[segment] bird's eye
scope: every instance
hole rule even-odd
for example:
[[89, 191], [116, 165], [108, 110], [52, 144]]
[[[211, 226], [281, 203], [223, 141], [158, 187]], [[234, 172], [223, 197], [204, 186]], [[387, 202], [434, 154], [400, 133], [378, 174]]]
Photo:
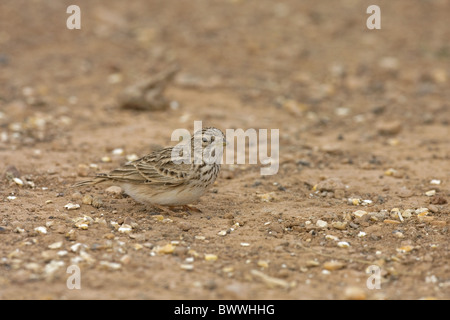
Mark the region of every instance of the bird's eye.
[[211, 136], [211, 141], [212, 143], [215, 139], [215, 136]]
[[206, 143], [208, 141], [206, 137], [205, 137], [201, 140]]

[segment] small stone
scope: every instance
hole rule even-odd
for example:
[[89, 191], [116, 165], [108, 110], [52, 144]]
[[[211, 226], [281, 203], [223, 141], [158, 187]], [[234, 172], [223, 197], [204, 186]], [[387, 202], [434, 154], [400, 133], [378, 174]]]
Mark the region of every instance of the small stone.
[[12, 179], [17, 185], [22, 186], [24, 185], [24, 182], [19, 178], [15, 177]]
[[126, 254], [127, 255], [122, 256], [120, 260], [121, 263], [125, 265], [127, 265], [131, 262], [131, 258], [130, 256]]
[[427, 208], [418, 208], [420, 209], [416, 209], [415, 212], [416, 213], [418, 217], [423, 217], [427, 215], [428, 215], [429, 211], [429, 209]]
[[407, 219], [411, 218], [412, 214], [414, 211], [415, 210], [407, 209], [405, 210], [401, 213], [401, 214], [403, 218]]
[[89, 175], [89, 171], [90, 169], [88, 165], [84, 164], [79, 164], [77, 170], [77, 172], [78, 176], [83, 177], [87, 177]]
[[428, 207], [429, 211], [431, 211], [433, 213], [437, 213], [439, 212], [439, 208], [436, 206], [432, 204], [431, 203]]
[[84, 197], [83, 195], [82, 202], [83, 204], [90, 205], [92, 204], [93, 198], [91, 195], [85, 195]]
[[218, 256], [214, 254], [205, 254], [204, 257], [205, 260], [208, 261], [216, 261], [218, 258]]
[[399, 221], [387, 219], [386, 218], [383, 222], [386, 224], [400, 224], [401, 222]]
[[339, 230], [345, 230], [347, 227], [347, 222], [346, 222], [337, 221], [332, 223], [332, 227]]
[[76, 210], [80, 208], [80, 205], [78, 204], [68, 203], [70, 204], [67, 204], [63, 207], [66, 209], [70, 211], [71, 210]]
[[409, 245], [404, 245], [406, 246], [403, 246], [399, 248], [395, 249], [398, 251], [396, 252], [403, 253], [407, 253], [413, 250], [415, 248]]
[[78, 236], [76, 232], [74, 232], [76, 231], [72, 229], [70, 230], [65, 234], [65, 238], [70, 241], [76, 241]]
[[191, 224], [190, 224], [186, 222], [180, 222], [179, 224], [178, 222], [178, 227], [183, 231], [187, 232], [188, 231], [192, 228]]
[[395, 178], [402, 178], [403, 176], [403, 174], [397, 170], [396, 170], [392, 168], [391, 168], [387, 170], [386, 170], [384, 174], [387, 176], [391, 176]]
[[105, 156], [101, 158], [101, 161], [104, 163], [108, 163], [112, 161], [110, 157], [106, 156]]
[[219, 234], [217, 235], [222, 236], [226, 236], [227, 235], [227, 231], [225, 230], [223, 230], [217, 233]]
[[398, 193], [398, 196], [402, 198], [408, 198], [413, 196], [414, 194], [414, 192], [410, 190], [405, 187], [402, 187]]
[[321, 192], [325, 191], [330, 192], [336, 192], [336, 190], [345, 190], [345, 186], [340, 179], [336, 178], [331, 178], [320, 182], [317, 184], [316, 189]]
[[322, 228], [326, 228], [328, 227], [328, 223], [325, 221], [321, 220], [317, 220], [316, 225], [317, 227]]
[[118, 229], [119, 232], [122, 233], [130, 233], [132, 231], [132, 227], [130, 225], [126, 224], [122, 224]]
[[306, 267], [311, 268], [319, 266], [321, 264], [318, 261], [314, 260], [307, 260], [306, 263]]
[[435, 195], [436, 195], [436, 190], [430, 190], [426, 192], [425, 191], [425, 195], [429, 197], [431, 197]]
[[377, 131], [380, 135], [389, 136], [397, 135], [402, 129], [402, 123], [398, 121], [393, 121], [391, 122], [382, 122], [378, 123], [376, 127]]
[[37, 226], [34, 230], [37, 232], [41, 234], [47, 234], [47, 228], [42, 226], [38, 227]]
[[365, 237], [366, 235], [366, 233], [362, 231], [360, 231], [357, 236], [360, 237]]
[[347, 287], [344, 291], [344, 298], [348, 300], [366, 300], [367, 297], [365, 291], [362, 289], [358, 287], [350, 286], [352, 287]]
[[249, 247], [250, 245], [250, 244], [245, 242], [241, 242], [240, 245], [243, 247]]
[[354, 205], [356, 206], [360, 204], [361, 203], [361, 199], [355, 198], [349, 198], [347, 201], [348, 204], [350, 205]]
[[121, 187], [117, 186], [109, 186], [105, 191], [107, 194], [116, 198], [121, 196], [123, 191]]
[[60, 242], [56, 242], [49, 245], [48, 248], [51, 249], [60, 249], [62, 247], [63, 243], [61, 240]]
[[348, 242], [342, 241], [340, 242], [338, 242], [337, 245], [342, 248], [346, 248], [350, 247], [350, 244]]
[[259, 260], [257, 263], [258, 266], [262, 268], [267, 268], [269, 267], [269, 263], [267, 261], [263, 260]]
[[181, 264], [180, 267], [182, 270], [190, 271], [194, 270], [194, 265], [190, 264]]
[[325, 239], [335, 241], [339, 241], [339, 238], [333, 235], [327, 235], [326, 234]]
[[346, 266], [345, 264], [339, 261], [332, 260], [324, 263], [323, 266], [324, 269], [329, 271], [333, 271], [337, 270], [342, 269]]
[[121, 148], [117, 148], [112, 150], [112, 154], [117, 156], [118, 155], [122, 155], [124, 154], [124, 150]]
[[131, 155], [127, 155], [126, 158], [127, 161], [130, 162], [134, 161], [139, 159], [139, 156], [135, 154], [129, 154]]
[[404, 234], [402, 232], [398, 231], [394, 231], [393, 234], [395, 237], [400, 238], [404, 238]]
[[436, 185], [440, 185], [441, 183], [441, 181], [436, 179], [434, 179], [430, 181], [430, 184]]
[[369, 214], [365, 211], [361, 210], [356, 210], [358, 211], [353, 212], [353, 215], [358, 218], [364, 217], [362, 216]]
[[106, 261], [101, 261], [100, 260], [99, 265], [105, 269], [112, 271], [119, 270], [122, 268], [122, 265], [119, 263], [110, 262]]
[[167, 245], [160, 247], [162, 246], [158, 246], [153, 249], [154, 252], [161, 254], [172, 254], [174, 252], [175, 248], [176, 247], [171, 244], [167, 244]]

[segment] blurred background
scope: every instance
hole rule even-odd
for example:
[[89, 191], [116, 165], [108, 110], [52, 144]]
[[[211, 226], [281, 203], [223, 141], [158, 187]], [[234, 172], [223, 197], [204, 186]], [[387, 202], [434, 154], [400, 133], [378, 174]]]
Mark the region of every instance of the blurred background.
[[[147, 240], [118, 235], [130, 251], [133, 269], [124, 265], [120, 275], [96, 269], [98, 260], [122, 261], [121, 250], [103, 256], [103, 251], [90, 251], [95, 260], [85, 269], [93, 291], [83, 291], [83, 297], [114, 297], [127, 296], [125, 291], [111, 289], [106, 283], [130, 290], [138, 298], [146, 286], [145, 297], [184, 298], [187, 293], [206, 298], [342, 298], [341, 284], [356, 278], [365, 283], [364, 265], [350, 264], [336, 277], [323, 278], [319, 268], [298, 272], [304, 260], [318, 257], [291, 245], [300, 239], [320, 249], [324, 244], [322, 230], [316, 238], [301, 224], [309, 218], [314, 226], [318, 218], [330, 222], [342, 219], [341, 213], [353, 211], [346, 198], [371, 199], [374, 213], [394, 208], [415, 209], [435, 203], [437, 225], [432, 227], [416, 219], [405, 239], [393, 238], [393, 226], [370, 221], [374, 238], [358, 238], [349, 230], [330, 230], [353, 245], [345, 255], [374, 261], [376, 249], [396, 254], [403, 240], [411, 246], [440, 243], [432, 253], [418, 251], [404, 260], [386, 260], [386, 290], [383, 297], [418, 298], [416, 294], [446, 296], [436, 282], [424, 282], [424, 272], [432, 272], [440, 279], [448, 278], [448, 235], [435, 229], [448, 224], [448, 215], [444, 216], [449, 191], [445, 181], [450, 176], [448, 139], [450, 115], [450, 29], [449, 24], [450, 0], [367, 1], [363, 0], [320, 1], [310, 0], [104, 0], [0, 0], [0, 173], [4, 172], [0, 192], [1, 198], [12, 197], [1, 207], [3, 231], [20, 226], [31, 238], [35, 227], [45, 224], [56, 212], [42, 204], [49, 200], [61, 211], [73, 193], [67, 189], [77, 179], [105, 171], [169, 143], [172, 130], [179, 128], [193, 129], [194, 119], [221, 129], [249, 128], [280, 129], [280, 173], [262, 180], [258, 166], [225, 166], [214, 189], [199, 206], [208, 218], [198, 215], [189, 216], [189, 226], [163, 225], [143, 215], [136, 204], [124, 198], [106, 200], [103, 212], [83, 204], [80, 213], [96, 216], [100, 211], [107, 221], [134, 217]], [[61, 235], [53, 230], [41, 243], [25, 247], [29, 261], [39, 264], [24, 269], [24, 262], [11, 269], [1, 265], [7, 276], [0, 279], [0, 286], [11, 293], [22, 285], [30, 290], [36, 283], [29, 279], [42, 279], [55, 297], [60, 297], [59, 283], [44, 272], [41, 251], [54, 241], [71, 242], [63, 237], [72, 224], [60, 218]], [[130, 246], [151, 241], [161, 245], [183, 237], [202, 254], [220, 251], [219, 265], [199, 263], [189, 276], [179, 270], [179, 257], [154, 257], [150, 263], [148, 251], [136, 251]], [[303, 284], [291, 290], [259, 290], [264, 283], [250, 280], [248, 259], [273, 261], [263, 272], [279, 278]], [[235, 236], [200, 244], [191, 239], [199, 234], [215, 238], [227, 220], [246, 222]], [[81, 30], [67, 30], [67, 6], [75, 4], [81, 8]], [[369, 30], [366, 25], [368, 6], [375, 4], [381, 8], [381, 30]], [[22, 234], [4, 233], [1, 257], [13, 251]], [[105, 230], [92, 228], [81, 239], [88, 245], [103, 243]], [[341, 189], [316, 190], [312, 187], [329, 178], [339, 178]], [[258, 250], [242, 253], [241, 241], [261, 244]], [[27, 186], [18, 186], [10, 177], [21, 177]], [[231, 266], [236, 277], [217, 270]], [[282, 225], [281, 213], [296, 223]], [[443, 182], [441, 186], [428, 186], [432, 178]], [[328, 244], [329, 253], [343, 252]], [[423, 195], [433, 187], [435, 198]], [[30, 292], [36, 296], [47, 294], [38, 290]], [[225, 288], [231, 278], [238, 282]], [[312, 288], [305, 284], [314, 277]], [[231, 220], [221, 217], [230, 212]], [[70, 255], [61, 259], [69, 263]]]

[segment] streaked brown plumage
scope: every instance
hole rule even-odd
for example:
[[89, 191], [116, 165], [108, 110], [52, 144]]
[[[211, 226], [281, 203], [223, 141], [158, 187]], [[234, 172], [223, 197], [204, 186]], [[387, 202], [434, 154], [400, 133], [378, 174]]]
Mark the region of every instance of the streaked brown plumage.
[[194, 161], [194, 153], [212, 150], [213, 156], [216, 150], [222, 151], [225, 143], [224, 134], [217, 128], [204, 128], [201, 133], [202, 145], [195, 148], [194, 138], [199, 132], [192, 136], [191, 141], [190, 163], [176, 163], [182, 159], [189, 160], [189, 155], [183, 156], [182, 149], [176, 149], [177, 158], [172, 159], [174, 147], [170, 147], [155, 151], [137, 160], [128, 163], [106, 174], [99, 174], [92, 180], [77, 183], [72, 187], [78, 187], [107, 182], [120, 186], [126, 193], [138, 202], [146, 204], [174, 206], [191, 204], [197, 200], [217, 178], [220, 168], [220, 163], [209, 163], [203, 159], [198, 165]]

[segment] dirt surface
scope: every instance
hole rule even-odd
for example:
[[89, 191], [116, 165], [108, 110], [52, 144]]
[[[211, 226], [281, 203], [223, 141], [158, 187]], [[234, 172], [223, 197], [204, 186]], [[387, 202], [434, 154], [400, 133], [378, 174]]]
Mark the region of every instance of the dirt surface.
[[[449, 1], [376, 1], [381, 9], [381, 30], [366, 29], [368, 1], [246, 1], [242, 0], [146, 1], [49, 1], [1, 0], [0, 7], [0, 299], [266, 299], [391, 299], [450, 298], [449, 234], [450, 120], [450, 29], [448, 25]], [[280, 129], [278, 174], [261, 177], [259, 165], [224, 165], [215, 185], [195, 205], [202, 213], [177, 210], [171, 215], [143, 205], [126, 196], [107, 193], [105, 186], [71, 189], [72, 184], [100, 172], [106, 172], [126, 162], [130, 155], [142, 156], [160, 146], [169, 146], [172, 131], [180, 127], [193, 131], [194, 120], [202, 120], [204, 125], [225, 128]], [[177, 64], [181, 68], [163, 94], [171, 106], [161, 111], [122, 109], [118, 99], [126, 87]], [[67, 7], [73, 3], [81, 6], [81, 30], [66, 29]], [[68, 267], [76, 264], [81, 270], [81, 289], [67, 289]], [[368, 289], [366, 268], [379, 265], [380, 289]], [[77, 210], [64, 209], [68, 203], [81, 205]]]

